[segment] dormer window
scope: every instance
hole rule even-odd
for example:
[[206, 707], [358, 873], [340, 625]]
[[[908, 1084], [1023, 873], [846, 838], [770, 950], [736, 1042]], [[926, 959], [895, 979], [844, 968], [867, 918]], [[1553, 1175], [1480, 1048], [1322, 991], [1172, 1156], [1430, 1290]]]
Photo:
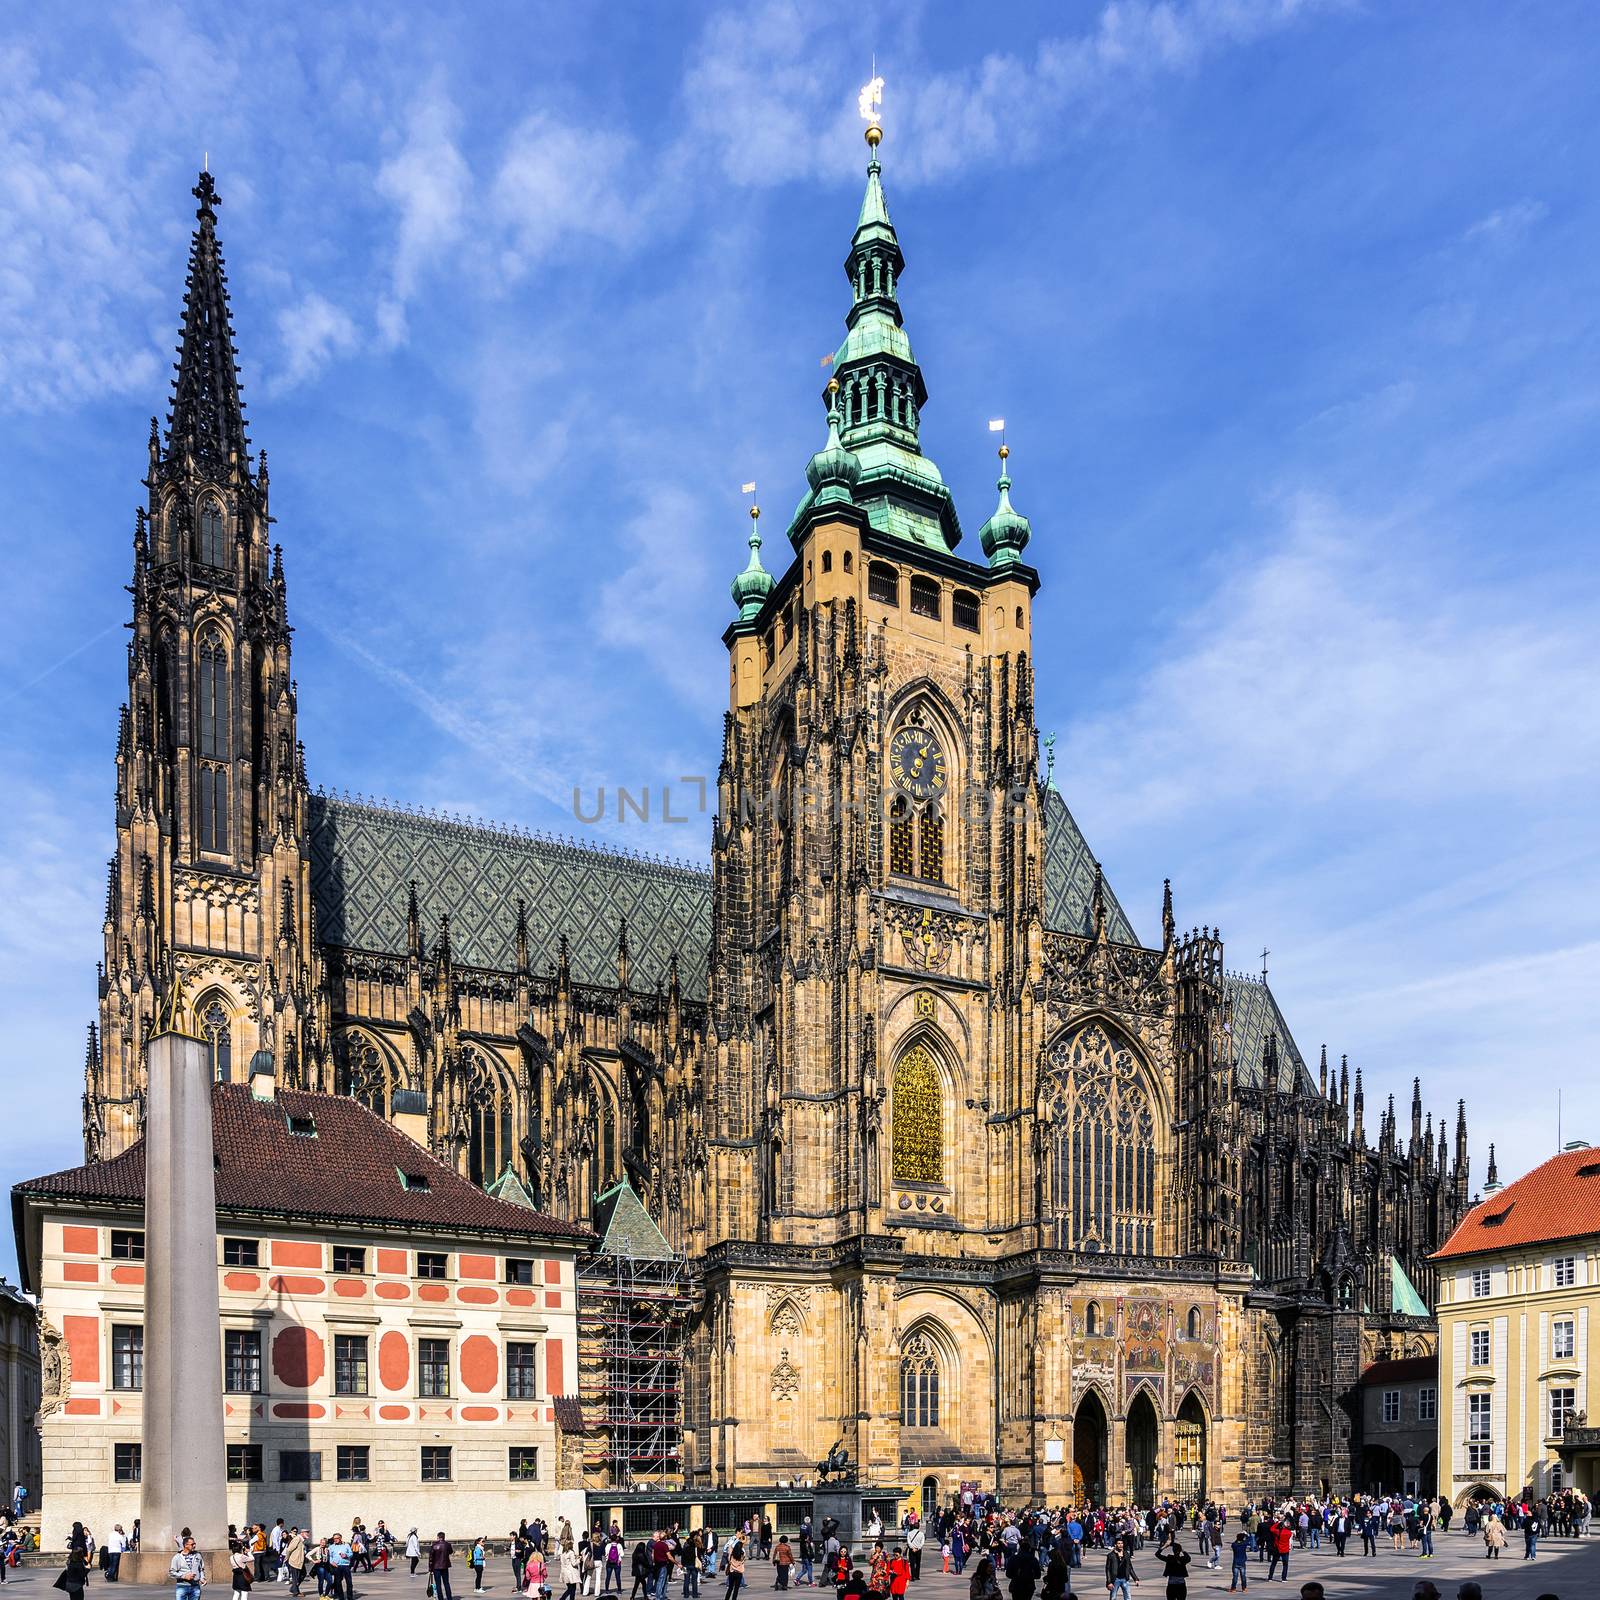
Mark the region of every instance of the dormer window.
[[292, 1135], [302, 1137], [317, 1137], [317, 1131], [314, 1118], [309, 1115], [296, 1115], [290, 1114], [287, 1118], [288, 1131]]
[[420, 1173], [400, 1171], [399, 1175], [403, 1188], [412, 1192], [428, 1192], [432, 1189], [428, 1177], [424, 1174]]

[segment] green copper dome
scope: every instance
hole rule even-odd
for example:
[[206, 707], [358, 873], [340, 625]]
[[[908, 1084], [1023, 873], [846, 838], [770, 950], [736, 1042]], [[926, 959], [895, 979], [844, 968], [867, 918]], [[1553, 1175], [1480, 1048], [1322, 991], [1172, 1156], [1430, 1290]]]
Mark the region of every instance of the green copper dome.
[[1023, 550], [1031, 540], [1031, 526], [1027, 518], [1015, 511], [1010, 502], [1009, 493], [1012, 481], [1006, 469], [1005, 458], [1009, 453], [1002, 446], [1002, 472], [997, 482], [999, 501], [996, 511], [980, 530], [980, 541], [992, 568], [1019, 564]]
[[824, 448], [812, 457], [806, 469], [806, 476], [811, 489], [811, 504], [817, 507], [838, 504], [853, 504], [855, 488], [861, 473], [860, 463], [852, 453], [844, 449], [839, 436], [837, 407], [833, 393], [830, 389], [827, 441]]
[[751, 507], [752, 526], [749, 541], [750, 554], [747, 566], [733, 580], [730, 592], [735, 603], [739, 608], [739, 621], [748, 621], [758, 615], [774, 585], [774, 578], [762, 565], [759, 554], [762, 542], [759, 532], [759, 507]]

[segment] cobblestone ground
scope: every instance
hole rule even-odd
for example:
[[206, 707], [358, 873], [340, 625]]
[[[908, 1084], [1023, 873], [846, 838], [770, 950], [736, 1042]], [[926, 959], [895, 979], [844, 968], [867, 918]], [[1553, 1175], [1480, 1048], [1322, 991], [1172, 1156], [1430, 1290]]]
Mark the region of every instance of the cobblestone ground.
[[[1432, 1561], [1385, 1550], [1374, 1559], [1351, 1554], [1340, 1560], [1330, 1549], [1292, 1553], [1290, 1581], [1265, 1583], [1265, 1564], [1250, 1563], [1251, 1592], [1299, 1600], [1300, 1586], [1311, 1578], [1322, 1583], [1331, 1600], [1411, 1600], [1417, 1580], [1431, 1578], [1445, 1600], [1456, 1600], [1458, 1585], [1470, 1578], [1482, 1584], [1485, 1600], [1537, 1600], [1546, 1595], [1562, 1600], [1600, 1600], [1600, 1539], [1542, 1541], [1539, 1556], [1531, 1562], [1521, 1559], [1520, 1540], [1497, 1561], [1486, 1560], [1480, 1540], [1455, 1533], [1438, 1539], [1438, 1554]], [[355, 1600], [424, 1600], [425, 1576], [413, 1578], [401, 1570], [358, 1577]], [[56, 1600], [54, 1567], [13, 1568], [3, 1589], [9, 1600]], [[925, 1569], [923, 1581], [913, 1588], [913, 1600], [965, 1600], [968, 1579]], [[106, 1585], [96, 1573], [86, 1594], [93, 1600], [140, 1600], [173, 1595], [170, 1586]], [[1087, 1550], [1084, 1567], [1073, 1574], [1073, 1592], [1082, 1600], [1098, 1600], [1105, 1595], [1102, 1554]], [[1229, 1568], [1226, 1562], [1216, 1571], [1192, 1565], [1188, 1594], [1206, 1599], [1228, 1593]], [[1143, 1582], [1133, 1592], [1150, 1600], [1162, 1600], [1166, 1589], [1149, 1546], [1135, 1562]], [[774, 1591], [770, 1566], [751, 1562], [745, 1600], [766, 1600]], [[497, 1600], [515, 1600], [503, 1558], [490, 1569], [483, 1593]], [[463, 1568], [455, 1572], [454, 1600], [468, 1600], [473, 1593], [471, 1573]], [[286, 1600], [287, 1587], [267, 1583], [252, 1590], [253, 1600]], [[702, 1600], [723, 1600], [726, 1585], [720, 1578], [702, 1584]], [[207, 1588], [220, 1599], [228, 1590], [227, 1575]], [[681, 1585], [673, 1584], [668, 1600], [681, 1600]], [[800, 1594], [830, 1597], [832, 1592], [801, 1589]], [[306, 1584], [305, 1600], [314, 1600], [315, 1586]], [[1196, 1556], [1192, 1540], [1184, 1544]]]

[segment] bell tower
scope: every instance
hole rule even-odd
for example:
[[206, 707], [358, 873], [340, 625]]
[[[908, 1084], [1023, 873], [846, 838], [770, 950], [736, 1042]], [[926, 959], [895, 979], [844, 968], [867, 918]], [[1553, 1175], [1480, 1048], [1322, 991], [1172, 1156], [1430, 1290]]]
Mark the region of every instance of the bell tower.
[[84, 1143], [90, 1159], [120, 1152], [142, 1132], [145, 1077], [144, 1047], [156, 1017], [176, 1003], [211, 1045], [214, 1073], [243, 1082], [264, 1050], [282, 1081], [313, 1084], [319, 1076], [325, 1005], [313, 928], [303, 753], [298, 744], [281, 548], [271, 545], [266, 454], [251, 460], [216, 220], [220, 200], [208, 171], [192, 190], [198, 203], [168, 426], [151, 421], [145, 503], [135, 515], [128, 701], [122, 709], [117, 747], [116, 852], [109, 868], [97, 1038], [91, 1029], [84, 1097]]

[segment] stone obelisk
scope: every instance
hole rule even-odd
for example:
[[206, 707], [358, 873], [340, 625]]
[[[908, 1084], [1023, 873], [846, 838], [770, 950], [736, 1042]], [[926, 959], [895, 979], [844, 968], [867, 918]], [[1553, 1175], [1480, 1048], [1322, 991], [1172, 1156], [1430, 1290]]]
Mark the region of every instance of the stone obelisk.
[[207, 1577], [214, 1583], [227, 1582], [227, 1516], [212, 1124], [212, 1054], [207, 1042], [182, 1033], [176, 1017], [149, 1041], [145, 1145], [145, 1311], [140, 1560], [133, 1581], [164, 1580], [181, 1528], [189, 1527], [207, 1561]]

